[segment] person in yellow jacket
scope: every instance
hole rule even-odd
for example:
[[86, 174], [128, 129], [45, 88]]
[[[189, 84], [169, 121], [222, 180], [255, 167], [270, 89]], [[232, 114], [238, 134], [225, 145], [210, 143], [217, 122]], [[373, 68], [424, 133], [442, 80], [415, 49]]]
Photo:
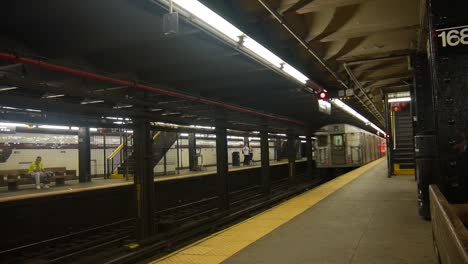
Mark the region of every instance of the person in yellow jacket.
[[[42, 162], [42, 157], [38, 156], [35, 161], [30, 164], [28, 173], [32, 176], [35, 181], [36, 187], [36, 189], [41, 189], [41, 178], [44, 182], [45, 180], [46, 174], [44, 171], [44, 165]], [[43, 186], [45, 188], [49, 188], [48, 181], [48, 179]]]

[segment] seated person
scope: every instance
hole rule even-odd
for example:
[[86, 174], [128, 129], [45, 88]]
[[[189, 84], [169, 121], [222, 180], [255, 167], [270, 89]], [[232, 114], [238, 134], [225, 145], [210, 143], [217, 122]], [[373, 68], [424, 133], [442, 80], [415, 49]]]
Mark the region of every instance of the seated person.
[[[45, 188], [49, 188], [49, 184], [48, 186], [49, 181], [47, 176], [48, 176], [44, 171], [44, 164], [40, 161], [43, 159], [39, 156], [38, 156], [35, 161], [30, 164], [28, 173], [32, 176], [35, 181], [36, 187], [36, 189], [41, 189], [41, 185]], [[45, 184], [46, 185], [41, 184], [41, 178]]]

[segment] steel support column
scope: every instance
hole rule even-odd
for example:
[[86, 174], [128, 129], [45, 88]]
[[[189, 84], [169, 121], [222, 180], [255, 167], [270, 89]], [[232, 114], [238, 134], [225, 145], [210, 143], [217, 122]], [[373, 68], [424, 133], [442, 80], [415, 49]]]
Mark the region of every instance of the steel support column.
[[91, 181], [91, 168], [90, 164], [91, 160], [90, 137], [89, 127], [80, 127], [78, 131], [78, 142], [79, 174], [79, 182], [82, 183]]
[[155, 234], [154, 212], [155, 204], [155, 193], [153, 177], [152, 158], [152, 140], [149, 122], [138, 120], [136, 120], [134, 130], [134, 147], [135, 167], [134, 171], [135, 173], [134, 182], [137, 206], [136, 218], [137, 230], [137, 239], [143, 239]]
[[219, 210], [225, 210], [229, 208], [229, 199], [228, 195], [229, 191], [228, 172], [228, 161], [227, 138], [227, 132], [226, 128], [216, 127], [216, 146], [217, 168], [217, 186], [219, 201]]
[[306, 177], [313, 177], [312, 172], [313, 174], [314, 163], [313, 165], [312, 148], [312, 140], [310, 136], [306, 136], [306, 149], [305, 153], [307, 160], [307, 164]]
[[287, 154], [289, 166], [289, 178], [290, 180], [294, 180], [296, 176], [296, 165], [295, 163], [297, 151], [295, 146], [296, 142], [296, 140], [295, 136], [289, 135], [288, 134], [287, 149]]
[[269, 163], [269, 147], [268, 136], [268, 132], [264, 131], [262, 131], [261, 133], [260, 131], [261, 157], [261, 162], [262, 180], [263, 190], [265, 194], [270, 194], [271, 188], [270, 170]]
[[189, 164], [189, 169], [190, 171], [194, 171], [195, 169], [196, 143], [195, 133], [189, 133], [188, 140], [188, 146]]

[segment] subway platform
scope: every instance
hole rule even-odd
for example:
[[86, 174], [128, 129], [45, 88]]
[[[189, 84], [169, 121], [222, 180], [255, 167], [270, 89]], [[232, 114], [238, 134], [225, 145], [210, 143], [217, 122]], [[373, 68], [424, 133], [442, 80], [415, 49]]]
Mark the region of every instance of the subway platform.
[[381, 263], [437, 263], [432, 246], [431, 223], [420, 219], [417, 213], [417, 204], [416, 183], [413, 176], [402, 176], [387, 178], [385, 159], [380, 159], [335, 179], [260, 214], [160, 259], [152, 263], [176, 263], [180, 264], [197, 263], [224, 263], [228, 264], [259, 263]]
[[[21, 200], [51, 196], [90, 191], [100, 190], [125, 186], [129, 186], [134, 184], [132, 175], [129, 180], [123, 179], [115, 179], [93, 178], [91, 182], [83, 183], [79, 183], [78, 180], [67, 180], [65, 185], [61, 186], [57, 186], [52, 182], [49, 189], [36, 190], [34, 184], [29, 184], [19, 185], [18, 190], [14, 191], [9, 191], [7, 186], [0, 186], [0, 203]], [[154, 177], [154, 182], [179, 181], [184, 179], [211, 176], [216, 175], [216, 166], [212, 166], [210, 167], [204, 167], [204, 171], [190, 171], [187, 169], [180, 170], [179, 174], [159, 176]], [[259, 162], [256, 162], [252, 165], [228, 166], [228, 172], [237, 172], [247, 170], [261, 169]], [[270, 161], [270, 166], [276, 166], [287, 165], [288, 161]], [[306, 162], [305, 158], [300, 160], [296, 160], [296, 163]]]

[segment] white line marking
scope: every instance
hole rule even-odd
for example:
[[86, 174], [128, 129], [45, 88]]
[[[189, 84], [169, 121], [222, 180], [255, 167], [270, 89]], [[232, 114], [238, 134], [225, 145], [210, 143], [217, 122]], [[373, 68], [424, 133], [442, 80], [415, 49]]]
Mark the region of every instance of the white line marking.
[[437, 31], [435, 32], [448, 30], [455, 29], [456, 29], [468, 27], [468, 25], [464, 25], [466, 26], [461, 26], [446, 28], [434, 30]]

